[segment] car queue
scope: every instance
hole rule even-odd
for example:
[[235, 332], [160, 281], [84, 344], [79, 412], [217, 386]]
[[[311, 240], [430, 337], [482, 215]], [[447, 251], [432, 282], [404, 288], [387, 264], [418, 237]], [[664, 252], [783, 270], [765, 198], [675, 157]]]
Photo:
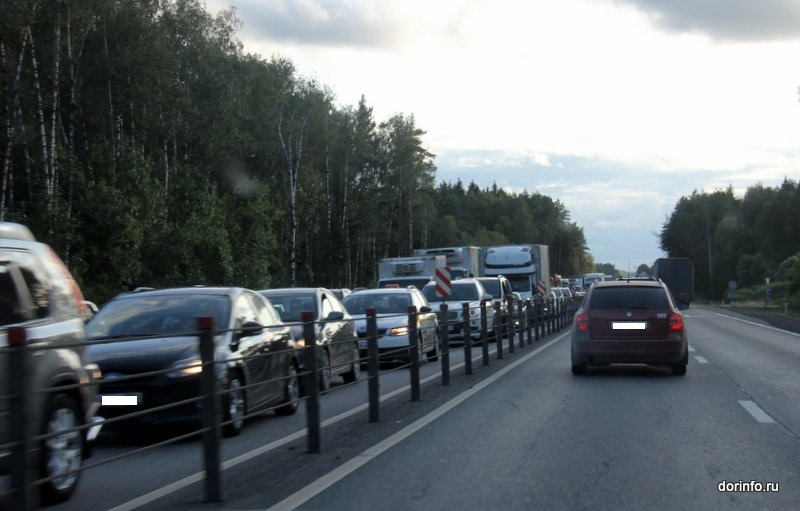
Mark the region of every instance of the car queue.
[[[518, 299], [503, 276], [454, 280], [449, 298], [439, 297], [431, 283], [418, 290], [416, 286], [330, 290], [322, 287], [264, 289], [255, 291], [239, 287], [192, 286], [163, 289], [141, 288], [118, 295], [100, 308], [84, 298], [74, 278], [50, 248], [36, 240], [24, 226], [0, 221], [0, 348], [12, 345], [15, 327], [24, 325], [30, 337], [58, 362], [36, 367], [32, 374], [37, 397], [32, 403], [34, 422], [44, 425], [33, 434], [51, 436], [36, 443], [39, 476], [50, 479], [40, 487], [42, 504], [66, 501], [78, 485], [81, 468], [102, 428], [109, 428], [124, 434], [135, 434], [141, 425], [200, 424], [202, 408], [201, 376], [205, 370], [198, 347], [198, 317], [213, 317], [214, 375], [220, 398], [224, 436], [239, 436], [249, 416], [267, 411], [279, 415], [294, 415], [302, 398], [307, 341], [303, 322], [309, 312], [313, 321], [320, 392], [328, 392], [336, 376], [346, 384], [359, 381], [367, 355], [367, 310], [375, 310], [380, 362], [411, 362], [410, 346], [417, 346], [418, 360], [437, 361], [441, 353], [439, 318], [433, 304], [449, 304], [448, 329], [452, 342], [463, 342], [462, 325], [469, 324], [469, 336], [477, 340], [481, 334], [480, 302], [498, 300], [484, 286], [505, 291], [510, 300]], [[0, 446], [6, 443], [10, 413], [7, 401], [0, 401]], [[79, 385], [79, 390], [63, 392], [53, 387], [53, 375], [45, 371], [57, 372], [60, 385]], [[494, 314], [487, 315], [488, 330], [495, 333]], [[10, 460], [9, 453], [0, 450], [0, 462]], [[11, 471], [8, 463], [0, 465], [0, 474]], [[462, 303], [469, 303], [467, 317], [463, 317]], [[38, 336], [39, 330], [48, 331], [47, 337]]]

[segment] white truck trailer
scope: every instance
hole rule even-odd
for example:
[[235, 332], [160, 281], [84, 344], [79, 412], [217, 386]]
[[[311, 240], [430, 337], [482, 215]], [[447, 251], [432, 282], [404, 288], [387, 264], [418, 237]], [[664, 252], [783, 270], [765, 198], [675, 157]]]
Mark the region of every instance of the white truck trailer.
[[378, 263], [378, 287], [405, 287], [412, 285], [420, 289], [433, 278], [437, 267], [446, 267], [446, 257], [442, 255], [398, 257], [380, 259]]
[[534, 299], [549, 296], [550, 290], [549, 246], [539, 244], [532, 244], [530, 245], [505, 245], [490, 247], [486, 249], [482, 275], [487, 276], [503, 275], [510, 281], [513, 290], [520, 293], [523, 299], [530, 298]]
[[442, 255], [446, 257], [446, 265], [450, 270], [451, 281], [460, 278], [479, 277], [481, 272], [483, 248], [475, 246], [464, 246], [462, 247], [424, 248], [414, 250], [414, 256], [431, 256]]

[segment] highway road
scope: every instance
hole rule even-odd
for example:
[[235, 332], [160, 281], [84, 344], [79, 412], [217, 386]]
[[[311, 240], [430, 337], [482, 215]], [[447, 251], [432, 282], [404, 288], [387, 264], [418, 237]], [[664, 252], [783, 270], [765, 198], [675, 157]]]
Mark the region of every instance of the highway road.
[[[477, 358], [472, 376], [456, 367], [449, 386], [441, 386], [438, 363], [423, 363], [422, 401], [409, 401], [407, 371], [382, 372], [381, 423], [367, 422], [365, 380], [322, 396], [323, 419], [327, 419], [320, 454], [306, 453], [303, 412], [291, 417], [265, 416], [249, 421], [242, 436], [224, 441], [224, 501], [204, 503], [199, 441], [189, 440], [88, 471], [74, 499], [52, 510], [103, 509], [187, 510], [316, 509], [323, 510], [560, 509], [799, 509], [800, 501], [800, 335], [780, 330], [727, 309], [697, 307], [685, 312], [691, 350], [687, 375], [674, 377], [665, 369], [628, 365], [594, 368], [585, 376], [573, 376], [569, 369], [569, 333], [560, 332], [483, 367]], [[93, 462], [145, 444], [153, 438], [123, 439], [106, 434]], [[453, 350], [453, 365], [460, 363], [461, 349]]]

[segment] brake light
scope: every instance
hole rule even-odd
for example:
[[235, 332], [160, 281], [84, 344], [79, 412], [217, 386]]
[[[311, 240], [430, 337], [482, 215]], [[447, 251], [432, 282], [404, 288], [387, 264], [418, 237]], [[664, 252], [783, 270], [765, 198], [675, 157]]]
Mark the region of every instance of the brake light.
[[582, 313], [576, 316], [576, 326], [579, 331], [589, 331], [589, 315], [586, 313]]
[[682, 331], [684, 327], [683, 324], [683, 319], [681, 314], [675, 312], [671, 312], [669, 316], [669, 331]]

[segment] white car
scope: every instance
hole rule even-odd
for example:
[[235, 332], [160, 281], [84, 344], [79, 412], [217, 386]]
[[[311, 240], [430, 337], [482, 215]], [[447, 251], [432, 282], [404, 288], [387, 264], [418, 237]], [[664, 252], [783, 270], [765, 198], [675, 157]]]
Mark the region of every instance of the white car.
[[[470, 336], [474, 339], [479, 339], [481, 334], [481, 311], [480, 306], [481, 302], [493, 298], [486, 291], [482, 284], [476, 279], [470, 278], [452, 281], [449, 296], [444, 298], [437, 294], [435, 284], [430, 283], [423, 288], [422, 292], [429, 303], [437, 309], [442, 302], [448, 305], [448, 321], [451, 338], [463, 338], [463, 303], [469, 303], [469, 318]], [[487, 302], [487, 332], [495, 332], [494, 316], [491, 302]]]
[[437, 360], [439, 355], [438, 328], [438, 318], [422, 294], [414, 285], [403, 288], [389, 288], [367, 289], [355, 291], [341, 300], [344, 307], [355, 320], [362, 363], [367, 360], [368, 352], [367, 309], [374, 309], [376, 313], [378, 344], [380, 359], [384, 361], [410, 361], [411, 353], [409, 349], [410, 343], [409, 335], [408, 308], [413, 305], [417, 311], [417, 346], [420, 362], [425, 355], [429, 361]]

